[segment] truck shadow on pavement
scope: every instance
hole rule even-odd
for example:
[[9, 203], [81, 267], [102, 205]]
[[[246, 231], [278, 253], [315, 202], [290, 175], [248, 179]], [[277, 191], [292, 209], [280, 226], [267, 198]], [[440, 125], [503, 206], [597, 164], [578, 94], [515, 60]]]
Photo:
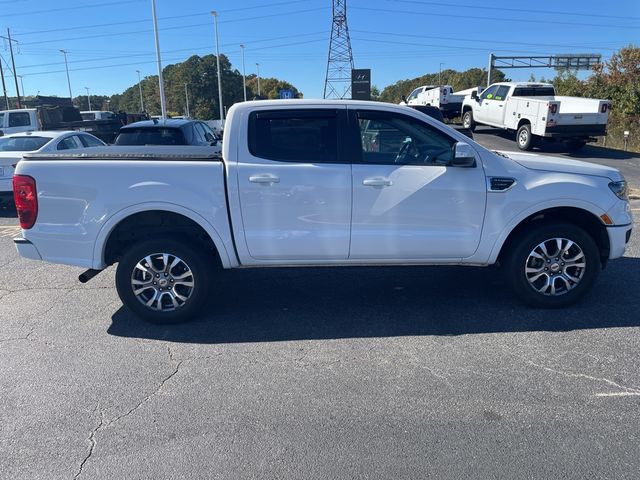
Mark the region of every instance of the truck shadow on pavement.
[[234, 270], [220, 273], [218, 285], [212, 285], [212, 302], [206, 315], [187, 324], [160, 326], [150, 325], [136, 318], [122, 306], [114, 315], [108, 333], [116, 336], [202, 344], [406, 336], [427, 335], [457, 335], [506, 332], [553, 331], [640, 326], [640, 258], [624, 258], [611, 263], [602, 273], [590, 294], [574, 307], [558, 310], [532, 309], [521, 304], [513, 297], [497, 268], [433, 267], [337, 268]]
[[[531, 153], [552, 153], [561, 154], [568, 157], [573, 158], [620, 160], [636, 159], [640, 160], [640, 154], [627, 151], [614, 149], [588, 144], [581, 149], [574, 152], [569, 152], [563, 142], [550, 142], [544, 141], [538, 143], [531, 151]], [[483, 129], [480, 133], [490, 133], [496, 135], [513, 143], [513, 151], [519, 151], [515, 141], [515, 134], [501, 129]]]

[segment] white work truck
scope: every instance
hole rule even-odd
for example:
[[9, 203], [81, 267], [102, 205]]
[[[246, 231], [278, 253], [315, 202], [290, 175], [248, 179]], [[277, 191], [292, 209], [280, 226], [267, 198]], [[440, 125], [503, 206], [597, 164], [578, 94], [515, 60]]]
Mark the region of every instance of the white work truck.
[[570, 151], [581, 149], [588, 141], [595, 141], [597, 136], [605, 136], [611, 103], [607, 100], [562, 96], [556, 96], [553, 85], [527, 82], [503, 82], [492, 84], [479, 95], [473, 93], [465, 98], [462, 105], [462, 119], [464, 127], [473, 130], [477, 124], [492, 126], [515, 132], [517, 145], [522, 150], [531, 150], [540, 139], [562, 140]]
[[429, 106], [433, 106], [440, 109], [444, 118], [454, 118], [460, 116], [461, 109], [464, 95], [454, 94], [453, 88], [450, 85], [438, 86], [425, 85], [417, 88], [407, 97], [403, 97], [401, 104], [410, 106], [414, 105]]
[[13, 192], [23, 234], [14, 240], [22, 257], [84, 267], [81, 282], [117, 262], [116, 286], [123, 303], [136, 314], [156, 323], [181, 321], [196, 315], [215, 292], [224, 292], [224, 269], [244, 267], [391, 265], [502, 265], [510, 285], [523, 301], [541, 307], [569, 306], [588, 290], [606, 261], [623, 256], [633, 225], [623, 176], [614, 168], [575, 161], [520, 153], [508, 156], [487, 150], [455, 130], [411, 108], [376, 102], [303, 100], [239, 102], [229, 110], [222, 156], [205, 147], [109, 147], [62, 153], [28, 154], [17, 165]]

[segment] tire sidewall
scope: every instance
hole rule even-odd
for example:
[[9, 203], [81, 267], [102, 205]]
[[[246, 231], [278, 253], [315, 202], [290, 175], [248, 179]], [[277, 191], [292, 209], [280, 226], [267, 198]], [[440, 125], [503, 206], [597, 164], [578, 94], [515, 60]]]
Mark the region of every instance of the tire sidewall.
[[[121, 300], [125, 306], [137, 316], [148, 322], [158, 324], [167, 324], [183, 322], [194, 318], [204, 306], [208, 296], [208, 289], [212, 277], [213, 263], [208, 257], [208, 252], [195, 246], [187, 241], [180, 241], [174, 238], [159, 238], [151, 240], [144, 240], [130, 248], [119, 262], [116, 273], [116, 287]], [[134, 294], [131, 285], [131, 275], [136, 264], [146, 256], [155, 253], [167, 253], [178, 256], [188, 265], [192, 272], [194, 280], [193, 292], [185, 304], [174, 311], [161, 312], [153, 310], [142, 304]]]
[[[463, 127], [471, 131], [475, 130], [475, 124], [473, 120], [473, 115], [471, 111], [466, 111], [463, 115], [462, 121]], [[468, 122], [468, 127], [467, 125]]]
[[[507, 267], [506, 273], [511, 287], [519, 298], [531, 306], [539, 308], [561, 308], [572, 304], [579, 300], [592, 286], [601, 268], [600, 254], [597, 245], [591, 236], [579, 227], [569, 224], [558, 223], [554, 224], [541, 225], [516, 238], [508, 252]], [[578, 285], [565, 294], [557, 296], [545, 296], [539, 293], [530, 285], [525, 273], [525, 264], [530, 253], [539, 243], [557, 237], [566, 238], [575, 242], [582, 250], [586, 259], [586, 263], [584, 275]]]
[[[516, 142], [519, 149], [526, 151], [531, 150], [533, 143], [533, 139], [530, 126], [529, 124], [524, 124], [517, 130], [516, 137]], [[524, 144], [520, 142], [520, 137], [522, 132], [526, 132], [527, 136], [527, 140]]]

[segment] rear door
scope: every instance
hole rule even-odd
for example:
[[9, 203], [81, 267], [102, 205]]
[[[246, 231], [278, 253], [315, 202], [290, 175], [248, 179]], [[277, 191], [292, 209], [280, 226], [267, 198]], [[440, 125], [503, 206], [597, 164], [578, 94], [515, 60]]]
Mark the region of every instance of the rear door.
[[340, 140], [346, 129], [346, 107], [320, 106], [306, 109], [259, 109], [249, 113], [248, 122], [243, 122], [248, 131], [240, 132], [239, 138], [248, 138], [248, 142], [240, 142], [238, 149], [238, 189], [246, 248], [250, 257], [258, 261], [291, 261], [344, 260], [348, 257], [350, 234], [351, 206], [351, 165], [344, 157]]

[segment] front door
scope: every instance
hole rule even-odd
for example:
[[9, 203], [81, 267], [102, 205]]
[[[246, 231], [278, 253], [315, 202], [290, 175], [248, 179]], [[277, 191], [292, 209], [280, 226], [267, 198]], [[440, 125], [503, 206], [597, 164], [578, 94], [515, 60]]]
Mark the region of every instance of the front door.
[[360, 136], [361, 156], [353, 166], [353, 208], [350, 259], [400, 259], [415, 260], [438, 259], [457, 259], [472, 256], [479, 245], [484, 217], [486, 198], [486, 181], [481, 161], [471, 168], [449, 167], [456, 140], [423, 121], [407, 115], [368, 109], [360, 109], [351, 117], [353, 122], [357, 121]]
[[493, 85], [488, 88], [482, 92], [478, 99], [478, 106], [474, 110], [474, 119], [481, 123], [490, 123], [490, 115], [489, 110], [494, 97], [498, 89], [498, 85]]
[[239, 147], [238, 186], [246, 246], [250, 257], [257, 260], [299, 261], [330, 260], [344, 260], [348, 257], [350, 234], [351, 200], [351, 166], [347, 161], [343, 163], [339, 137], [346, 124], [346, 107], [317, 107], [306, 109], [265, 109], [252, 112], [249, 118], [248, 134], [249, 142]]
[[494, 125], [502, 126], [505, 118], [505, 110], [506, 98], [509, 91], [510, 87], [506, 85], [500, 85], [492, 96], [492, 98], [487, 100], [487, 116], [486, 121]]

